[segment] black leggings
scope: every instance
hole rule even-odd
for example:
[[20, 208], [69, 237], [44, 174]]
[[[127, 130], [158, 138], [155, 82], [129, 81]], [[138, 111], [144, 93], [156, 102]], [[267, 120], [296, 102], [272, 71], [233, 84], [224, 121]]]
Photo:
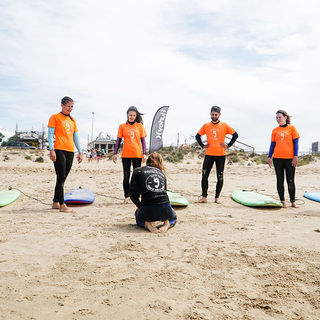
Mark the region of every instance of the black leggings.
[[64, 183], [71, 169], [73, 161], [74, 155], [74, 153], [69, 151], [59, 150], [55, 149], [56, 157], [56, 161], [54, 162], [54, 166], [57, 178], [56, 181], [55, 191], [53, 201], [55, 202], [59, 202], [60, 205], [64, 203]]
[[131, 162], [134, 169], [141, 166], [142, 159], [140, 158], [122, 158], [123, 172], [123, 185], [124, 195], [126, 198], [130, 196], [129, 188], [130, 172]]
[[284, 201], [284, 172], [286, 173], [286, 177], [290, 199], [290, 202], [295, 202], [295, 185], [294, 180], [295, 172], [295, 168], [292, 164], [292, 159], [273, 158], [273, 162], [276, 174], [277, 180], [277, 190], [279, 195], [280, 201]]
[[216, 164], [216, 172], [217, 178], [216, 191], [215, 198], [219, 198], [220, 193], [222, 189], [223, 183], [223, 174], [226, 156], [214, 156], [206, 155], [204, 159], [202, 170], [202, 179], [201, 183], [202, 187], [202, 195], [203, 197], [207, 197], [208, 193], [207, 194], [208, 188], [208, 178], [212, 168], [215, 161]]

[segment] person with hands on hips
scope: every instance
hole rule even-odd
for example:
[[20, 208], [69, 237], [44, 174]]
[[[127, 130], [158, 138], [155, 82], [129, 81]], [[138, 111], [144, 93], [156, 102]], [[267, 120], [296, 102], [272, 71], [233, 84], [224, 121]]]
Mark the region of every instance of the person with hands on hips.
[[[208, 187], [208, 178], [214, 163], [216, 163], [216, 170], [217, 180], [215, 196], [215, 203], [221, 203], [219, 199], [223, 184], [223, 176], [226, 154], [226, 149], [232, 146], [238, 137], [237, 132], [225, 122], [220, 122], [221, 108], [218, 106], [213, 106], [210, 111], [211, 121], [203, 125], [196, 135], [196, 139], [200, 146], [206, 149], [206, 153], [203, 164], [202, 171], [202, 178], [201, 182], [202, 190], [202, 198], [197, 202], [202, 203], [207, 203]], [[225, 142], [225, 138], [227, 134], [232, 135], [231, 141], [227, 144]], [[207, 136], [207, 143], [205, 146], [201, 139], [202, 134]]]
[[[64, 184], [72, 166], [74, 155], [74, 143], [78, 151], [78, 163], [82, 162], [83, 155], [82, 154], [78, 135], [78, 131], [75, 119], [70, 115], [73, 109], [74, 103], [73, 99], [67, 96], [61, 99], [61, 105], [62, 109], [59, 113], [51, 115], [48, 125], [48, 139], [50, 154], [50, 160], [53, 161], [56, 174], [56, 182], [52, 207], [54, 209], [58, 209], [62, 212], [70, 213], [74, 213], [74, 210], [68, 208], [64, 202]], [[55, 138], [55, 142], [53, 144], [53, 137]]]
[[279, 126], [272, 130], [271, 142], [269, 150], [268, 161], [269, 167], [271, 168], [273, 163], [275, 170], [277, 181], [277, 192], [284, 208], [286, 207], [286, 204], [284, 196], [284, 176], [286, 175], [288, 190], [290, 198], [291, 206], [297, 208], [295, 201], [295, 184], [294, 180], [296, 167], [298, 162], [298, 150], [299, 134], [296, 128], [291, 123], [290, 115], [284, 110], [278, 110], [276, 113], [276, 120]]

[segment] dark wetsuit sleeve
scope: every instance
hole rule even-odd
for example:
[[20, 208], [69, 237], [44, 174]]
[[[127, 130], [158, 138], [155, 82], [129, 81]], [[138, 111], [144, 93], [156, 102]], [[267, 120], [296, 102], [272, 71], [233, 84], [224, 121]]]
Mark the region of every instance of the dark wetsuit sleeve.
[[120, 144], [122, 140], [122, 138], [117, 137], [117, 139], [114, 150], [114, 155], [116, 155], [118, 151]]
[[298, 156], [299, 145], [298, 147], [299, 138], [295, 138], [297, 139], [293, 139], [294, 149], [294, 156]]
[[203, 149], [204, 145], [201, 139], [201, 136], [198, 132], [195, 137], [199, 145], [200, 145]]
[[234, 144], [238, 137], [238, 136], [237, 132], [234, 132], [230, 141], [227, 146], [228, 146], [229, 149], [233, 144]]
[[137, 169], [136, 168], [133, 172], [132, 177], [130, 183], [130, 197], [132, 201], [137, 207], [138, 208], [140, 208], [141, 204], [141, 201], [139, 200], [140, 196], [139, 180], [138, 176], [140, 171]]
[[146, 142], [144, 136], [142, 139], [141, 137], [142, 151], [143, 155], [147, 154], [146, 153]]
[[275, 148], [276, 142], [274, 141], [272, 141], [270, 145], [269, 151], [268, 158], [271, 158], [273, 154]]

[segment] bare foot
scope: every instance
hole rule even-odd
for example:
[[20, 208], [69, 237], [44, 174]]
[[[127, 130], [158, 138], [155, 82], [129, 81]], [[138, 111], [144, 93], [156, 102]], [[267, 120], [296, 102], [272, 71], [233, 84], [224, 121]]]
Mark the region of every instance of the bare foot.
[[61, 205], [60, 206], [60, 212], [69, 213], [75, 213], [75, 211], [73, 209], [69, 208], [64, 204], [63, 204]]
[[158, 230], [161, 232], [159, 233], [165, 233], [170, 227], [170, 225], [169, 220], [168, 220], [164, 221], [163, 227], [162, 225]]
[[147, 230], [148, 229], [151, 233], [159, 233], [160, 231], [160, 230], [154, 227], [151, 222], [145, 222], [145, 226]]
[[52, 207], [52, 209], [60, 209], [60, 205], [59, 202], [53, 202]]
[[286, 202], [285, 201], [281, 201], [283, 209], [284, 208], [288, 207], [286, 206]]
[[130, 197], [126, 197], [123, 202], [123, 204], [128, 204], [130, 199]]
[[206, 197], [202, 197], [202, 198], [198, 200], [198, 203], [207, 203], [207, 198]]
[[215, 203], [219, 204], [223, 203], [218, 199], [220, 198], [215, 198]]
[[296, 204], [295, 202], [291, 202], [291, 206], [295, 208], [299, 208]]

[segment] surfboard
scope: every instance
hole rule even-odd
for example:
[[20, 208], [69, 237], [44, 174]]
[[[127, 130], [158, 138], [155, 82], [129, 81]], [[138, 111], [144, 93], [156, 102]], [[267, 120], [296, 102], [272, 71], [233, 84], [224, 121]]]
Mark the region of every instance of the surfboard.
[[243, 190], [237, 190], [233, 192], [231, 196], [233, 200], [244, 205], [249, 206], [257, 207], [259, 206], [278, 207], [282, 207], [282, 203], [281, 202], [270, 197], [256, 192]]
[[320, 193], [318, 192], [305, 192], [304, 195], [305, 198], [315, 201], [320, 202]]
[[66, 204], [90, 204], [94, 202], [95, 198], [95, 196], [93, 192], [88, 189], [76, 188], [78, 189], [74, 189], [66, 193], [64, 197], [64, 200]]
[[12, 190], [1, 190], [0, 193], [0, 207], [6, 206], [7, 205], [13, 202], [19, 197], [20, 193], [21, 192], [15, 189], [10, 189]]
[[185, 207], [189, 205], [189, 203], [187, 199], [178, 193], [172, 192], [171, 191], [167, 191], [167, 192], [171, 206], [176, 206]]

